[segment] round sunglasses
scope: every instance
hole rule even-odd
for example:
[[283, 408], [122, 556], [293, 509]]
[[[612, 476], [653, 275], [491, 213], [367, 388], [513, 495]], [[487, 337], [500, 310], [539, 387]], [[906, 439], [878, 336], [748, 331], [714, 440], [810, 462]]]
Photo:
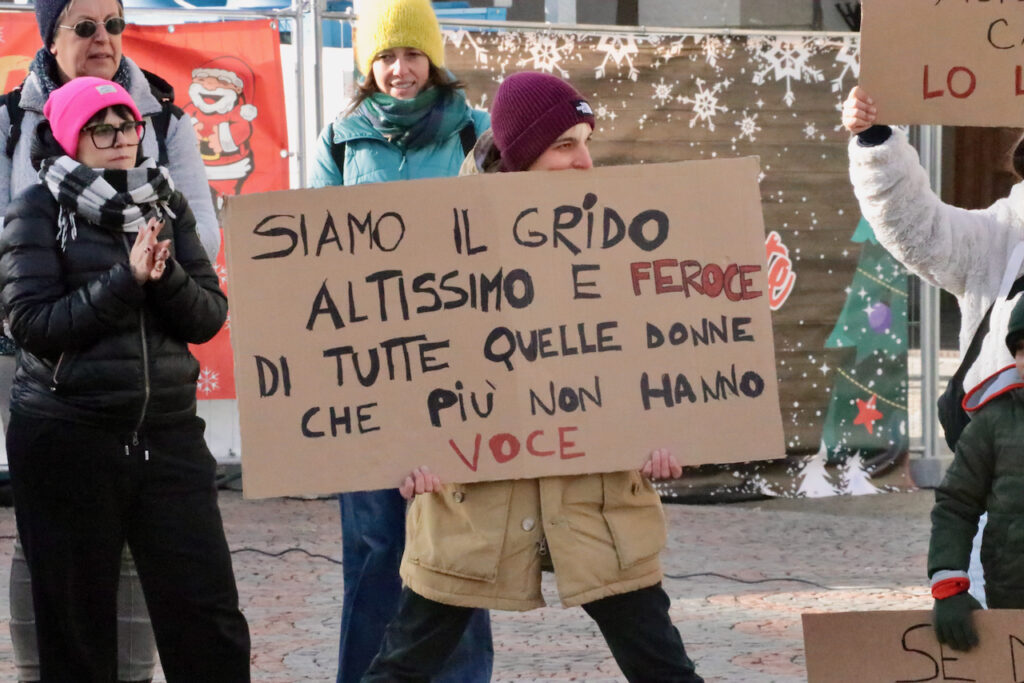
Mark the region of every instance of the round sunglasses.
[[[82, 38], [89, 38], [95, 35], [99, 24], [91, 19], [85, 19], [78, 22], [73, 26], [58, 25], [58, 28], [73, 30], [76, 35]], [[127, 24], [122, 17], [111, 17], [102, 22], [107, 33], [111, 35], [120, 35], [124, 30]]]
[[[89, 132], [94, 146], [98, 149], [105, 149], [114, 147], [118, 133], [122, 134], [127, 144], [133, 146], [139, 144], [145, 135], [145, 121], [126, 121], [118, 125], [103, 123], [83, 127], [82, 132]], [[133, 135], [138, 137], [133, 140]]]

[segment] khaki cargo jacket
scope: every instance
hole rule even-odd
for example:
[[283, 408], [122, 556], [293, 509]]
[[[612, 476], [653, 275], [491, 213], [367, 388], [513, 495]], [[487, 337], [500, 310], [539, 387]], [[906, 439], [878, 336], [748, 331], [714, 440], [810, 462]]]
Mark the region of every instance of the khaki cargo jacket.
[[415, 592], [432, 600], [461, 606], [511, 610], [527, 610], [545, 605], [541, 592], [541, 563], [549, 552], [562, 604], [572, 606], [654, 585], [662, 579], [659, 555], [666, 541], [665, 520], [659, 496], [650, 482], [637, 471], [447, 485], [441, 492], [416, 496], [408, 513], [406, 547], [401, 566], [401, 578]]

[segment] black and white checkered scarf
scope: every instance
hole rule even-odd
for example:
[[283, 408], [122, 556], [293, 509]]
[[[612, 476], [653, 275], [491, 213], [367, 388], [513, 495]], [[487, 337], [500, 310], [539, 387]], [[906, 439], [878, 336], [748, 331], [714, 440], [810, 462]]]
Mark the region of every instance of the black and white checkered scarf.
[[146, 158], [139, 166], [128, 170], [94, 169], [63, 155], [49, 158], [42, 162], [39, 173], [40, 179], [48, 188], [60, 207], [57, 237], [62, 249], [66, 249], [68, 240], [74, 240], [77, 236], [76, 216], [113, 231], [139, 232], [152, 216], [160, 220], [176, 217], [168, 203], [174, 187], [167, 169]]

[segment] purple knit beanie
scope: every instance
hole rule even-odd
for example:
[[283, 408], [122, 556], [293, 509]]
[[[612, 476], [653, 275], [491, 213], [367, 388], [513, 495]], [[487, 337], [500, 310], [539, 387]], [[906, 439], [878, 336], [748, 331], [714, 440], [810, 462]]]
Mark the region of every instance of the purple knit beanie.
[[567, 130], [580, 123], [587, 123], [593, 130], [595, 123], [593, 112], [584, 97], [570, 85], [557, 77], [537, 72], [520, 72], [508, 76], [498, 88], [491, 110], [491, 123], [494, 139], [502, 158], [501, 171], [520, 171], [527, 168], [553, 143]]

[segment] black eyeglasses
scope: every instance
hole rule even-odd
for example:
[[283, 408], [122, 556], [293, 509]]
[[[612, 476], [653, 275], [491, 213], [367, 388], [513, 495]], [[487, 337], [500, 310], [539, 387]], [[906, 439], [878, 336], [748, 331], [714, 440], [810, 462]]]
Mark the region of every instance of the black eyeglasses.
[[[82, 38], [89, 38], [96, 34], [98, 27], [98, 23], [89, 19], [85, 19], [78, 22], [73, 26], [62, 25], [58, 25], [58, 28], [73, 30], [76, 35]], [[102, 22], [107, 33], [111, 35], [120, 35], [124, 30], [127, 24], [122, 17], [111, 17]]]
[[[126, 121], [117, 126], [105, 123], [92, 125], [82, 128], [83, 132], [88, 131], [94, 145], [98, 149], [105, 149], [115, 147], [117, 133], [121, 133], [128, 145], [137, 145], [143, 139], [145, 131], [145, 121]], [[134, 140], [132, 136], [137, 136]]]

